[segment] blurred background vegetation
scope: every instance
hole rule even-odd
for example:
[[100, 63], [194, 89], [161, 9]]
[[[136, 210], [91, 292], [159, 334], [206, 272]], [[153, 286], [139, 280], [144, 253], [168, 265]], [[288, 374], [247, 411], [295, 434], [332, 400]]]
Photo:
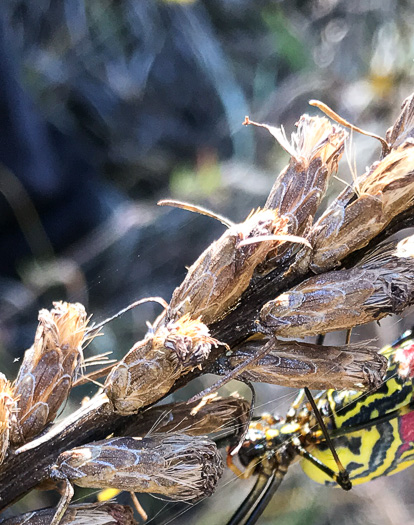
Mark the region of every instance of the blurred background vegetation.
[[[168, 298], [198, 255], [224, 228], [211, 219], [155, 206], [158, 198], [171, 197], [202, 204], [234, 220], [244, 220], [251, 208], [262, 205], [276, 175], [288, 159], [266, 131], [241, 127], [246, 113], [257, 121], [284, 125], [289, 134], [302, 113], [318, 111], [306, 104], [312, 97], [323, 101], [354, 124], [382, 135], [392, 123], [403, 99], [413, 91], [414, 11], [410, 1], [364, 0], [197, 0], [193, 1], [131, 0], [3, 0], [0, 6], [0, 129], [0, 369], [12, 380], [19, 365], [17, 360], [33, 341], [38, 309], [51, 307], [52, 300], [81, 301], [98, 322], [135, 300], [152, 294]], [[379, 524], [410, 523], [414, 503], [411, 471], [360, 487], [348, 494], [316, 486], [294, 467], [260, 523], [307, 524]], [[116, 357], [122, 356], [146, 331], [145, 321], [154, 319], [160, 308], [149, 303], [108, 326], [89, 352], [114, 351]], [[179, 511], [175, 505], [166, 506], [159, 517], [173, 523], [222, 523], [250, 484], [228, 476], [219, 495], [205, 503], [201, 513], [174, 517]], [[353, 135], [351, 154], [359, 174], [378, 156], [380, 146], [371, 139]], [[411, 324], [409, 317], [402, 322], [395, 319], [382, 321], [382, 328], [357, 329], [355, 338], [376, 337], [379, 345], [389, 342]], [[259, 404], [283, 413], [295, 392], [259, 385]], [[20, 511], [54, 502], [53, 495], [32, 494], [16, 508]], [[340, 178], [351, 180], [349, 164], [341, 162]], [[82, 388], [78, 396], [93, 395], [94, 385]], [[342, 182], [332, 183], [331, 197], [343, 188]], [[79, 398], [74, 398], [66, 410], [79, 406]], [[161, 506], [154, 500], [144, 500], [146, 505]]]

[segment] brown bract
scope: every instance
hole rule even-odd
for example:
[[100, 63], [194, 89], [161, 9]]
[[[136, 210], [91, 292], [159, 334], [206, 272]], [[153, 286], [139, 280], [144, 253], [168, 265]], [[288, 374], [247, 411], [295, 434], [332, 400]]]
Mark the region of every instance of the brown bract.
[[308, 238], [313, 247], [311, 269], [317, 273], [328, 270], [340, 264], [343, 259], [352, 252], [365, 246], [389, 224], [392, 219], [413, 205], [414, 201], [414, 142], [410, 138], [407, 142], [393, 150], [379, 162], [374, 164], [366, 174], [356, 181], [355, 187], [344, 190], [317, 222], [313, 228]]
[[216, 346], [220, 343], [210, 336], [207, 326], [198, 319], [191, 319], [188, 314], [175, 321], [171, 321], [165, 326], [160, 326], [153, 335], [137, 343], [111, 372], [105, 383], [105, 391], [116, 411], [122, 414], [129, 414], [137, 412], [140, 408], [156, 401], [168, 392], [178, 377], [201, 365], [208, 356], [212, 346]]
[[[167, 314], [167, 319], [175, 320], [185, 314], [189, 314], [193, 318], [201, 317], [204, 323], [209, 324], [222, 318], [231, 307], [235, 305], [243, 292], [247, 287], [256, 267], [281, 241], [272, 239], [266, 240], [266, 236], [286, 234], [287, 230], [287, 218], [279, 216], [276, 210], [264, 210], [260, 209], [251, 213], [243, 223], [235, 225], [227, 229], [223, 235], [209, 246], [189, 269], [186, 277], [181, 285], [174, 291]], [[257, 238], [257, 242], [245, 245], [240, 244], [244, 241]]]
[[78, 486], [92, 488], [112, 488], [128, 491], [152, 493], [183, 501], [194, 501], [212, 494], [223, 471], [222, 459], [214, 442], [204, 437], [192, 436], [176, 433], [170, 434], [153, 434], [144, 438], [121, 437], [99, 441], [62, 453], [58, 458], [52, 473], [54, 479], [67, 479]]
[[304, 384], [309, 388], [322, 390], [331, 388], [358, 389], [370, 390], [376, 388], [380, 385], [387, 370], [387, 359], [378, 353], [377, 349], [357, 344], [342, 346], [324, 346], [293, 341], [280, 341], [272, 338], [269, 342], [265, 340], [257, 341], [248, 341], [237, 348], [228, 356], [221, 357], [219, 361], [222, 372], [227, 372], [238, 366], [260, 350], [266, 342], [269, 346], [269, 353], [251, 366], [241, 374], [240, 378], [253, 382], [261, 382], [291, 387], [303, 388]]
[[[61, 525], [137, 525], [133, 512], [131, 507], [114, 503], [100, 503], [96, 504], [90, 504], [72, 505], [68, 507], [61, 521]], [[1, 521], [2, 525], [50, 525], [53, 516], [56, 510], [55, 508], [48, 508], [38, 510]]]
[[414, 302], [414, 237], [411, 236], [398, 243], [389, 243], [381, 246], [353, 268], [345, 270], [327, 272], [308, 279], [275, 299], [265, 304], [260, 313], [260, 330], [285, 337], [300, 337], [316, 335], [338, 330], [346, 330], [358, 325], [380, 319], [392, 313], [398, 314]]
[[348, 135], [341, 127], [332, 125], [325, 117], [313, 117], [304, 114], [297, 124], [297, 132], [291, 134], [291, 142], [288, 141], [283, 128], [274, 128], [270, 126], [259, 125], [268, 129], [281, 145], [291, 156], [290, 163], [277, 178], [273, 186], [266, 203], [266, 208], [278, 209], [280, 214], [288, 215], [291, 220], [297, 223], [292, 233], [302, 233], [300, 229], [302, 224], [307, 221], [309, 216], [313, 216], [326, 190], [330, 175], [337, 171], [338, 163], [343, 153], [345, 140]]
[[122, 434], [129, 436], [144, 435], [152, 431], [159, 433], [176, 432], [184, 432], [190, 435], [203, 435], [215, 433], [225, 434], [230, 431], [234, 434], [242, 433], [248, 423], [250, 414], [250, 404], [245, 400], [235, 395], [223, 398], [214, 393], [199, 402], [190, 404], [184, 401], [152, 407], [136, 418], [126, 427], [122, 428]]
[[49, 311], [44, 309], [39, 312], [39, 324], [33, 346], [26, 352], [15, 383], [13, 389], [13, 394], [17, 401], [17, 411], [12, 419], [11, 430], [11, 442], [13, 446], [19, 446], [40, 433], [47, 424], [53, 421], [60, 407], [69, 394], [75, 372], [82, 362], [82, 345], [86, 333], [87, 317], [84, 307], [78, 303], [73, 304], [62, 302], [56, 302], [53, 309]]
[[[286, 232], [293, 235], [306, 235], [311, 227], [313, 218], [326, 191], [331, 175], [337, 171], [338, 163], [343, 153], [345, 140], [348, 135], [341, 127], [332, 125], [325, 117], [313, 117], [304, 114], [297, 124], [297, 131], [292, 133], [290, 142], [287, 138], [283, 127], [277, 128], [263, 124], [259, 124], [249, 120], [245, 123], [263, 127], [268, 130], [291, 156], [290, 162], [277, 178], [264, 207], [277, 210], [279, 214], [288, 218], [288, 224]], [[294, 250], [298, 251], [298, 246], [286, 243], [283, 247], [269, 253], [264, 264], [260, 265], [258, 272], [266, 273], [276, 266], [281, 256], [290, 254]]]

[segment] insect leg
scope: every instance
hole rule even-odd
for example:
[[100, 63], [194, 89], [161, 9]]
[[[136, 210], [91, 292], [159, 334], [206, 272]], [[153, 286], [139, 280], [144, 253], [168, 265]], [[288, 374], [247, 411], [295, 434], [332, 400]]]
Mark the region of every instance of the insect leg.
[[207, 388], [200, 393], [195, 395], [187, 403], [189, 404], [201, 400], [205, 396], [215, 392], [220, 388], [229, 382], [230, 380], [237, 379], [237, 375], [238, 376], [250, 366], [258, 361], [268, 353], [274, 343], [271, 338], [257, 353], [250, 356], [243, 362], [228, 373], [211, 386]]
[[291, 460], [286, 457], [286, 462], [282, 462], [278, 464], [277, 468], [263, 468], [259, 474], [253, 488], [247, 497], [231, 518], [227, 525], [254, 525], [260, 517], [276, 491], [279, 487], [286, 473]]
[[318, 409], [311, 393], [307, 387], [305, 387], [304, 391], [311, 405], [317, 420], [320, 426], [328, 446], [332, 453], [334, 459], [338, 467], [338, 473], [331, 471], [333, 474], [329, 474], [323, 469], [329, 476], [333, 479], [345, 490], [349, 490], [352, 488], [352, 484], [349, 478], [349, 474], [343, 466], [335, 449], [324, 422], [322, 417]]
[[140, 516], [144, 522], [147, 521], [148, 517], [147, 513], [145, 511], [139, 501], [135, 493], [135, 492], [130, 491], [129, 493], [135, 508]]
[[69, 480], [70, 479], [64, 479], [65, 487], [64, 491], [62, 495], [56, 511], [50, 524], [51, 525], [58, 525], [63, 517], [74, 494], [73, 486]]

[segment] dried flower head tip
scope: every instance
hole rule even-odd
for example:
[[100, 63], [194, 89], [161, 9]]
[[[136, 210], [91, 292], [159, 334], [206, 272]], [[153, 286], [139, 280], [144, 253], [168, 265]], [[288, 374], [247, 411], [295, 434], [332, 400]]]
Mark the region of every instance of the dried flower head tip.
[[377, 195], [382, 192], [383, 205], [385, 209], [383, 213], [387, 213], [389, 208], [394, 204], [400, 212], [412, 204], [414, 200], [414, 194], [413, 190], [414, 182], [414, 144], [407, 142], [395, 149], [381, 161], [377, 165], [374, 169], [364, 176], [359, 188], [360, 195]]
[[[66, 344], [72, 348], [79, 347], [82, 343], [84, 338], [88, 320], [86, 314], [85, 308], [79, 303], [54, 302], [53, 304], [54, 308], [49, 312], [55, 322], [58, 333], [60, 345]], [[43, 313], [48, 311], [42, 310]], [[39, 314], [39, 321], [41, 316]]]
[[170, 322], [157, 328], [152, 336], [136, 344], [109, 374], [105, 383], [105, 392], [116, 410], [122, 414], [131, 414], [143, 407], [158, 400], [170, 390], [176, 380], [196, 367], [201, 366], [210, 353], [212, 346], [216, 347], [221, 343], [210, 336], [209, 328], [199, 319], [191, 319], [190, 315], [186, 314], [175, 321]]
[[[188, 313], [194, 319], [200, 317], [205, 324], [210, 324], [221, 319], [238, 300], [243, 292], [247, 288], [256, 268], [279, 243], [288, 238], [282, 236], [276, 240], [271, 236], [276, 232], [284, 232], [286, 227], [286, 218], [280, 218], [277, 210], [267, 209], [252, 212], [245, 221], [228, 228], [220, 238], [209, 246], [189, 269], [186, 277], [180, 286], [174, 291], [166, 317], [167, 320], [175, 320]], [[242, 246], [243, 242], [253, 238], [253, 243]]]
[[311, 267], [314, 271], [319, 273], [338, 265], [351, 252], [364, 247], [398, 215], [410, 208], [414, 202], [414, 144], [406, 142], [401, 146], [395, 149], [379, 162], [374, 164], [370, 170], [356, 181], [355, 188], [347, 188], [331, 205], [315, 224], [309, 237], [314, 248], [313, 259]]
[[0, 372], [0, 464], [2, 463], [7, 452], [9, 444], [10, 423], [11, 415], [16, 409], [16, 403], [10, 383], [4, 375]]
[[193, 368], [200, 365], [208, 356], [212, 347], [218, 347], [220, 343], [219, 341], [210, 336], [210, 332], [207, 326], [201, 320], [201, 316], [197, 319], [191, 319], [190, 314], [186, 314], [176, 321], [170, 322], [165, 328], [161, 327], [154, 335], [153, 344], [154, 348], [163, 347], [173, 350], [176, 354], [178, 360], [177, 365], [181, 368]]
[[297, 124], [297, 131], [291, 134], [291, 142], [287, 137], [283, 125], [279, 128], [264, 124], [257, 123], [246, 117], [244, 125], [252, 124], [267, 129], [276, 139], [285, 150], [296, 162], [302, 164], [305, 169], [317, 155], [325, 165], [334, 162], [336, 168], [338, 157], [342, 152], [343, 145], [348, 135], [344, 130], [331, 124], [328, 119], [319, 117], [313, 117], [306, 114], [302, 116]]
[[12, 421], [11, 434], [11, 441], [17, 447], [36, 435], [50, 422], [55, 418], [58, 410], [69, 394], [76, 371], [83, 362], [82, 344], [85, 340], [85, 336], [87, 329], [87, 317], [84, 307], [78, 303], [72, 304], [64, 302], [55, 302], [53, 310], [42, 309], [39, 313], [39, 325], [37, 329], [33, 346], [26, 352], [14, 386], [14, 395], [18, 400], [18, 412]]

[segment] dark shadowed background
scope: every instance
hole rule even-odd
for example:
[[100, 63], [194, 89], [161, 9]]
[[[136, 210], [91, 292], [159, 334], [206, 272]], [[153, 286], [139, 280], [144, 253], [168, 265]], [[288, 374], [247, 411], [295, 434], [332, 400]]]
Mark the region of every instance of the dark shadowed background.
[[[50, 308], [53, 300], [81, 301], [98, 322], [134, 300], [156, 294], [168, 299], [189, 266], [207, 245], [221, 234], [224, 226], [211, 219], [155, 206], [158, 198], [169, 197], [204, 205], [234, 220], [243, 220], [252, 208], [263, 204], [277, 174], [288, 159], [266, 131], [242, 127], [244, 116], [285, 127], [289, 134], [302, 113], [318, 111], [306, 104], [310, 98], [322, 100], [354, 124], [382, 135], [392, 123], [403, 99], [413, 91], [414, 12], [411, 2], [378, 0], [281, 1], [269, 0], [206, 0], [202, 1], [110, 0], [3, 0], [0, 9], [0, 369], [12, 380], [20, 363], [16, 361], [32, 343], [39, 308]], [[260, 523], [303, 524], [411, 524], [414, 510], [413, 471], [358, 487], [349, 494], [313, 484], [295, 466]], [[157, 519], [175, 523], [224, 523], [250, 486], [228, 474], [218, 494], [193, 511], [176, 517], [178, 505], [166, 505]], [[145, 321], [154, 319], [160, 308], [148, 303], [105, 328], [105, 336], [94, 341], [87, 354], [112, 350], [119, 359], [146, 331]], [[369, 138], [353, 135], [349, 162], [342, 160], [339, 176], [351, 181], [350, 163], [359, 174], [378, 155], [379, 145]], [[378, 345], [390, 342], [410, 324], [410, 319], [386, 319], [378, 326], [356, 329], [353, 338], [378, 338]], [[257, 409], [284, 411], [294, 397], [294, 391], [259, 385]], [[53, 494], [33, 493], [13, 509], [20, 512], [56, 502]], [[76, 408], [82, 396], [94, 394], [95, 385], [81, 388], [65, 410]], [[145, 497], [144, 503], [150, 514], [165, 504]], [[330, 197], [342, 189], [343, 182], [333, 181]], [[239, 388], [234, 382], [228, 390]]]

